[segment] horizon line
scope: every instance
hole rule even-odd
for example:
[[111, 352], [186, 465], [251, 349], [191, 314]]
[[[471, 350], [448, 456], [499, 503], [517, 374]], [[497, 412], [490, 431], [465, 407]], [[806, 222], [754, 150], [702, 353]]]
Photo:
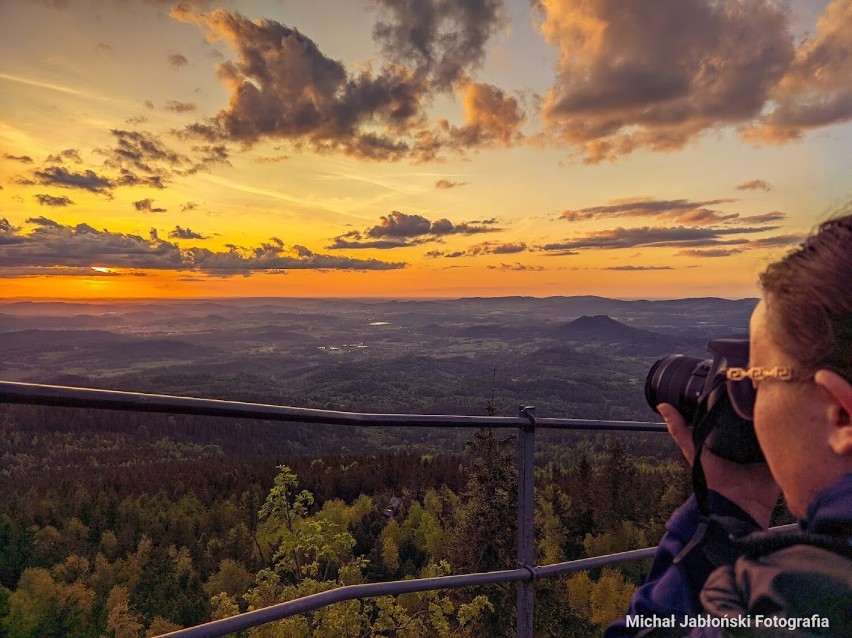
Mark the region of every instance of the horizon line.
[[756, 296], [736, 297], [727, 297], [712, 295], [673, 297], [613, 297], [588, 294], [586, 295], [483, 295], [459, 296], [284, 296], [253, 296], [227, 295], [204, 297], [88, 297], [84, 298], [64, 297], [32, 297], [28, 296], [0, 297], [0, 304], [5, 303], [35, 302], [54, 303], [58, 302], [71, 303], [140, 302], [188, 302], [246, 300], [269, 300], [364, 301], [395, 301], [399, 300], [410, 301], [493, 299], [564, 299], [593, 298], [617, 301], [669, 301], [697, 299], [716, 299], [728, 301], [739, 301], [761, 298]]

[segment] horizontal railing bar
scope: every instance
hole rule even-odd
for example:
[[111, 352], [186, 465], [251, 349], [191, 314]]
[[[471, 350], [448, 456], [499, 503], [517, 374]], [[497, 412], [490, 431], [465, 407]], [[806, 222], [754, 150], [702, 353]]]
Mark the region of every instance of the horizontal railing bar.
[[[165, 634], [162, 638], [217, 638], [224, 635], [322, 608], [331, 604], [357, 599], [498, 583], [523, 581], [532, 578], [544, 578], [627, 562], [652, 558], [658, 547], [652, 547], [535, 567], [531, 569], [518, 569], [430, 578], [344, 586], [227, 618]], [[771, 531], [781, 532], [792, 531], [799, 527], [796, 523], [771, 528]]]
[[231, 417], [304, 423], [318, 423], [339, 425], [378, 426], [417, 426], [438, 427], [450, 425], [461, 427], [518, 427], [519, 423], [527, 421], [516, 417], [500, 417], [358, 413], [201, 398], [46, 385], [2, 381], [0, 385], [0, 401], [12, 403], [152, 412], [173, 413], [206, 416]]
[[534, 571], [537, 577], [549, 577], [589, 569], [593, 569], [619, 563], [652, 558], [658, 547], [650, 547], [613, 554], [535, 567]]
[[198, 638], [217, 637], [318, 609], [335, 603], [358, 599], [390, 595], [499, 583], [514, 582], [531, 578], [530, 572], [526, 568], [501, 571], [410, 580], [344, 586], [235, 616], [166, 634], [162, 637]]
[[[378, 426], [435, 427], [472, 427], [515, 428], [527, 425], [528, 419], [521, 417], [496, 417], [477, 416], [361, 413], [325, 410], [201, 398], [25, 383], [21, 382], [0, 381], [0, 402], [61, 407], [90, 408], [255, 419], [277, 421], [372, 427]], [[537, 426], [552, 429], [646, 431], [665, 431], [665, 424], [645, 422], [543, 418], [536, 421]]]
[[652, 432], [667, 432], [666, 424], [662, 422], [624, 421], [601, 420], [567, 418], [536, 418], [535, 429], [555, 429], [611, 431]]
[[491, 584], [522, 581], [535, 577], [546, 577], [594, 568], [611, 564], [647, 558], [653, 555], [657, 548], [647, 548], [624, 553], [576, 560], [532, 569], [519, 569], [399, 581], [344, 586], [213, 622], [165, 634], [163, 638], [212, 638], [312, 611], [339, 602], [372, 597]]

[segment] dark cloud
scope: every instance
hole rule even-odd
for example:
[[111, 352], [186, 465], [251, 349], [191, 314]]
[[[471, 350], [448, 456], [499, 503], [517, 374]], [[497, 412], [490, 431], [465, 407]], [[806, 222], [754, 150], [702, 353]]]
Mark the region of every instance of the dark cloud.
[[627, 271], [644, 271], [667, 270], [671, 270], [674, 268], [670, 266], [644, 266], [626, 265], [617, 266], [606, 267], [602, 270]]
[[577, 146], [587, 162], [611, 160], [640, 148], [662, 151], [678, 150], [708, 129], [735, 126], [744, 139], [755, 143], [783, 143], [800, 138], [807, 130], [852, 121], [852, 10], [849, 0], [830, 1], [818, 22], [815, 33], [796, 43], [785, 4], [770, 0], [660, 0], [652, 8], [641, 0], [589, 0], [581, 3], [570, 0], [553, 0], [535, 3], [543, 13], [542, 34], [561, 51], [557, 81], [544, 98], [542, 115], [548, 128], [545, 140]]
[[226, 251], [217, 252], [197, 247], [183, 250], [177, 244], [160, 239], [156, 231], [152, 229], [149, 237], [98, 230], [87, 224], [67, 226], [41, 216], [26, 221], [36, 227], [26, 234], [10, 225], [6, 219], [0, 220], [0, 268], [9, 273], [12, 269], [45, 268], [41, 274], [51, 274], [49, 269], [60, 268], [52, 273], [59, 274], [61, 269], [97, 267], [194, 271], [223, 276], [238, 274], [249, 275], [255, 272], [273, 272], [296, 269], [382, 270], [404, 268], [406, 263], [352, 258], [317, 254], [300, 245], [288, 250], [279, 239], [273, 238], [257, 247], [246, 249], [232, 246]]
[[23, 163], [29, 164], [33, 163], [32, 157], [26, 155], [22, 155], [18, 156], [6, 153], [8, 154], [4, 154], [4, 157], [9, 160], [17, 161]]
[[764, 180], [760, 179], [751, 179], [753, 180], [748, 180], [741, 183], [735, 188], [738, 190], [759, 190], [768, 191], [772, 190], [772, 186]]
[[68, 196], [53, 196], [46, 194], [37, 194], [33, 196], [39, 201], [39, 205], [55, 207], [62, 207], [75, 204]]
[[53, 276], [98, 277], [96, 278], [111, 277], [134, 276], [146, 276], [147, 273], [132, 271], [113, 271], [105, 272], [101, 270], [96, 271], [93, 267], [62, 267], [54, 266], [50, 267], [36, 266], [31, 267], [3, 268], [0, 272], [0, 278], [19, 278]]
[[456, 224], [445, 218], [431, 221], [422, 216], [402, 213], [395, 210], [386, 216], [382, 216], [379, 224], [364, 231], [367, 236], [376, 238], [391, 237], [414, 237], [426, 235], [442, 236], [456, 234], [475, 234], [499, 231], [499, 228], [493, 228], [486, 225], [476, 225], [469, 223], [462, 223]]
[[0, 245], [14, 243], [18, 243], [17, 233], [20, 229], [11, 225], [7, 218], [0, 218]]
[[113, 47], [106, 43], [100, 42], [95, 46], [96, 50], [100, 52], [111, 52]]
[[[610, 160], [638, 149], [676, 151], [713, 128], [738, 126], [744, 138], [757, 142], [785, 142], [814, 128], [852, 120], [852, 14], [848, 0], [836, 0], [828, 6], [814, 36], [797, 43], [790, 32], [789, 15], [776, 0], [663, 0], [651, 10], [642, 0], [553, 0], [535, 3], [543, 13], [542, 34], [561, 51], [556, 82], [540, 102], [545, 131], [535, 138], [543, 143], [567, 144], [578, 149], [587, 162]], [[523, 141], [524, 110], [517, 98], [492, 85], [475, 81], [472, 74], [483, 62], [489, 40], [506, 20], [502, 0], [373, 0], [381, 13], [373, 35], [389, 62], [379, 67], [349, 68], [324, 54], [314, 41], [294, 29], [270, 20], [253, 20], [221, 8], [203, 14], [198, 3], [181, 3], [172, 10], [172, 17], [200, 26], [209, 42], [225, 41], [237, 58], [218, 65], [218, 73], [230, 91], [229, 104], [212, 119], [193, 123], [184, 132], [214, 144], [229, 140], [249, 145], [263, 139], [282, 139], [291, 149], [342, 153], [365, 159], [430, 161], [483, 148], [515, 145]], [[462, 125], [428, 119], [426, 112], [438, 91], [455, 91], [465, 108]], [[701, 223], [716, 223], [722, 219], [704, 212]]]
[[115, 184], [110, 179], [97, 174], [91, 168], [81, 172], [70, 171], [61, 166], [51, 166], [32, 171], [36, 182], [43, 185], [60, 186], [60, 187], [81, 189], [100, 194], [108, 194]]
[[206, 145], [195, 145], [191, 147], [192, 152], [196, 154], [196, 163], [190, 171], [195, 172], [202, 169], [207, 169], [211, 166], [217, 164], [225, 164], [230, 165], [230, 153], [227, 147], [223, 144], [210, 144]]
[[302, 142], [320, 151], [338, 150], [367, 158], [400, 158], [409, 152], [409, 145], [386, 134], [363, 130], [366, 126], [377, 123], [390, 130], [403, 130], [421, 116], [421, 100], [426, 89], [424, 81], [402, 67], [386, 67], [376, 74], [367, 69], [352, 77], [342, 64], [324, 55], [312, 40], [295, 30], [272, 20], [251, 21], [241, 15], [219, 9], [203, 15], [179, 6], [171, 14], [179, 19], [197, 24], [206, 30], [208, 41], [225, 40], [238, 53], [238, 62], [223, 62], [218, 68], [220, 77], [231, 90], [230, 106], [209, 123], [200, 125], [189, 131], [215, 139], [225, 138], [253, 143], [262, 137], [274, 137]]
[[651, 217], [676, 223], [696, 226], [711, 225], [719, 223], [748, 225], [778, 221], [786, 217], [783, 213], [776, 211], [760, 215], [742, 216], [738, 213], [726, 213], [710, 207], [733, 203], [739, 200], [727, 198], [694, 201], [685, 199], [661, 200], [650, 198], [634, 198], [625, 200], [617, 200], [603, 205], [574, 210], [567, 210], [560, 213], [560, 218], [572, 222], [625, 217]]
[[98, 151], [106, 156], [105, 164], [113, 168], [120, 168], [135, 169], [146, 175], [164, 178], [175, 172], [189, 169], [193, 162], [188, 157], [171, 149], [152, 134], [142, 131], [132, 131], [120, 129], [111, 129], [111, 133], [116, 139], [115, 146]]
[[115, 179], [116, 185], [127, 186], [143, 185], [163, 188], [173, 177], [190, 175], [218, 163], [228, 163], [229, 152], [223, 144], [192, 146], [193, 157], [175, 151], [157, 137], [149, 132], [112, 129], [111, 132], [116, 140], [115, 146], [96, 150], [105, 157], [104, 164], [110, 168], [120, 170], [120, 176]]
[[149, 198], [144, 199], [133, 202], [133, 205], [136, 210], [142, 212], [149, 212], [156, 213], [167, 212], [167, 209], [161, 208], [153, 207], [153, 203], [154, 199]]
[[63, 228], [62, 224], [61, 224], [43, 216], [34, 217], [28, 218], [24, 221], [28, 224], [32, 224], [40, 226], [51, 227], [58, 229]]
[[741, 132], [744, 139], [757, 144], [766, 143], [784, 143], [801, 138], [807, 130], [845, 122], [852, 120], [852, 87], [845, 90], [836, 90], [823, 97], [816, 97], [811, 93], [797, 95], [778, 107], [760, 124], [743, 127]]
[[706, 207], [735, 202], [735, 199], [718, 199], [699, 201], [692, 201], [683, 199], [669, 200], [658, 200], [646, 198], [622, 200], [603, 205], [576, 210], [566, 210], [561, 213], [560, 218], [571, 222], [618, 217], [660, 217], [674, 222], [698, 225], [709, 224], [736, 219], [739, 214], [723, 213]]
[[247, 275], [257, 271], [271, 272], [295, 269], [366, 270], [387, 270], [404, 268], [407, 264], [400, 262], [385, 262], [373, 259], [358, 259], [317, 254], [301, 246], [295, 246], [288, 254], [282, 241], [272, 237], [268, 243], [262, 243], [259, 247], [247, 250], [232, 246], [227, 252], [214, 252], [207, 249], [194, 247], [184, 251], [190, 269], [203, 271], [210, 274], [229, 275], [243, 274]]
[[795, 246], [801, 243], [806, 239], [807, 235], [803, 233], [793, 233], [795, 234], [781, 235], [753, 240], [749, 242], [749, 248], [771, 248], [785, 246]]
[[112, 197], [112, 189], [120, 186], [133, 187], [140, 186], [163, 189], [174, 174], [189, 175], [221, 159], [216, 153], [204, 148], [198, 151], [203, 154], [194, 160], [170, 150], [150, 134], [133, 131], [112, 130], [119, 143], [114, 147], [94, 150], [98, 154], [106, 156], [103, 166], [116, 172], [111, 175], [100, 174], [91, 169], [76, 171], [63, 166], [66, 160], [81, 164], [80, 153], [75, 149], [68, 149], [47, 157], [47, 166], [33, 171], [31, 180], [18, 180], [20, 184], [30, 185], [61, 186], [65, 188], [77, 188]]
[[331, 244], [326, 248], [334, 250], [345, 249], [389, 249], [407, 247], [423, 243], [423, 240], [397, 239], [367, 240], [366, 241], [359, 238], [350, 239], [343, 236], [340, 236], [333, 239]]
[[692, 247], [747, 244], [749, 240], [740, 238], [730, 239], [721, 238], [733, 234], [751, 234], [772, 230], [778, 227], [702, 228], [680, 226], [678, 227], [659, 227], [619, 228], [590, 232], [578, 238], [544, 245], [542, 249], [546, 251], [571, 251], [581, 249], [604, 249], [631, 248], [643, 246], [656, 247]]
[[177, 113], [181, 113], [194, 111], [197, 109], [197, 105], [193, 103], [176, 101], [177, 100], [169, 100], [163, 108], [166, 110], [172, 111]]
[[525, 120], [525, 115], [517, 99], [507, 94], [499, 88], [489, 84], [469, 82], [460, 89], [465, 117], [465, 124], [460, 127], [450, 126], [445, 122], [441, 123], [443, 130], [450, 139], [444, 144], [462, 153], [465, 149], [497, 146], [512, 146], [524, 137], [520, 130]]
[[448, 252], [435, 250], [431, 250], [424, 254], [425, 257], [430, 258], [437, 258], [441, 257], [455, 259], [453, 258], [465, 257], [469, 254], [464, 250]]
[[221, 142], [225, 136], [223, 132], [218, 129], [214, 124], [193, 123], [188, 125], [182, 130], [173, 132], [179, 137], [184, 138], [199, 138], [212, 143]]
[[484, 242], [468, 248], [466, 252], [471, 255], [486, 254], [512, 254], [527, 251], [528, 248], [525, 242]]
[[658, 150], [678, 150], [709, 127], [737, 124], [757, 118], [794, 59], [795, 52], [785, 12], [770, 0], [659, 0], [652, 7], [642, 0], [591, 0], [581, 3], [559, 0], [538, 5], [544, 9], [543, 35], [561, 50], [558, 78], [544, 100], [543, 117], [561, 141], [578, 146], [589, 163], [613, 158], [643, 147]]
[[435, 250], [426, 252], [424, 256], [431, 258], [436, 258], [440, 257], [449, 258], [453, 258], [482, 255], [491, 254], [500, 255], [520, 253], [529, 250], [527, 244], [523, 242], [484, 242], [470, 246], [465, 250], [449, 252]]
[[[223, 39], [237, 53], [237, 60], [218, 64], [218, 74], [231, 92], [229, 105], [209, 121], [193, 123], [184, 130], [186, 135], [201, 137], [213, 143], [226, 139], [251, 144], [265, 138], [288, 141], [296, 150], [306, 148], [319, 152], [339, 152], [364, 159], [393, 161], [407, 158], [424, 161], [438, 158], [445, 149], [460, 153], [486, 146], [507, 145], [520, 138], [520, 127], [525, 119], [517, 100], [494, 86], [464, 80], [461, 71], [477, 64], [480, 57], [472, 20], [486, 19], [475, 27], [486, 39], [498, 0], [444, 0], [382, 5], [401, 26], [411, 12], [440, 13], [456, 17], [458, 32], [444, 29], [445, 17], [423, 28], [433, 29], [437, 24], [441, 35], [432, 43], [450, 53], [439, 60], [409, 58], [407, 64], [389, 63], [376, 70], [368, 66], [354, 72], [324, 54], [313, 40], [296, 30], [271, 20], [251, 21], [244, 16], [219, 9], [204, 14], [182, 5], [173, 8], [172, 17], [200, 26], [210, 43]], [[431, 124], [424, 113], [434, 91], [454, 76], [464, 103], [465, 123], [457, 127], [444, 120]], [[396, 40], [387, 21], [377, 35], [390, 53]], [[426, 41], [433, 42], [435, 34], [425, 34]]]
[[488, 40], [506, 21], [503, 0], [373, 0], [383, 15], [374, 28], [374, 37], [388, 58], [402, 65], [412, 66], [418, 75], [427, 77], [436, 88], [444, 90], [467, 78], [472, 70], [481, 65], [484, 59]]
[[[436, 235], [442, 235], [453, 234], [456, 228], [454, 224], [445, 218], [432, 221], [423, 233], [415, 232], [412, 234], [421, 234], [430, 233]], [[378, 232], [380, 237], [386, 234], [393, 234], [396, 224], [384, 224], [385, 217], [380, 225], [369, 230], [369, 233]], [[420, 216], [408, 216], [409, 218]]]
[[350, 231], [333, 239], [328, 249], [361, 248], [374, 248], [387, 249], [413, 246], [431, 241], [438, 241], [441, 237], [449, 235], [469, 235], [499, 231], [503, 229], [490, 226], [497, 220], [488, 220], [479, 224], [465, 222], [456, 224], [445, 218], [431, 221], [424, 216], [393, 211], [389, 215], [380, 217], [380, 223], [362, 231]]
[[165, 189], [165, 182], [163, 177], [158, 175], [145, 175], [141, 176], [127, 169], [121, 168], [118, 176], [113, 183], [117, 186], [136, 187], [136, 186], [151, 187], [161, 189]]
[[684, 256], [700, 258], [714, 258], [730, 256], [732, 255], [741, 253], [743, 249], [731, 248], [729, 249], [719, 248], [713, 249], [687, 249], [679, 251], [674, 255], [679, 256]]
[[194, 210], [199, 206], [196, 202], [188, 202], [184, 204], [183, 204], [181, 208], [181, 212], [185, 212], [189, 211]]
[[173, 67], [178, 68], [187, 66], [189, 62], [187, 58], [183, 55], [179, 53], [174, 53], [168, 55], [167, 59], [169, 64]]
[[786, 218], [785, 214], [779, 211], [773, 211], [768, 213], [741, 217], [736, 221], [746, 224], [771, 223], [780, 221]]
[[190, 228], [183, 228], [177, 224], [173, 230], [169, 232], [169, 238], [174, 239], [206, 239], [207, 237], [191, 230]]
[[420, 130], [416, 135], [416, 141], [413, 156], [417, 161], [429, 161], [441, 159], [443, 152], [448, 150], [464, 155], [467, 151], [493, 147], [509, 147], [518, 143], [524, 138], [521, 128], [527, 118], [517, 99], [507, 94], [493, 85], [470, 82], [459, 87], [456, 92], [461, 96], [464, 113], [464, 124], [460, 126], [454, 125], [443, 119], [439, 120], [434, 128]]
[[136, 126], [148, 122], [148, 118], [139, 114], [138, 116], [133, 116], [126, 119], [125, 122], [126, 124]]
[[745, 139], [758, 143], [782, 143], [800, 138], [807, 130], [852, 120], [852, 28], [852, 4], [847, 0], [835, 0], [827, 6], [817, 23], [816, 33], [802, 41], [796, 50], [794, 60], [772, 94], [771, 108], [755, 123], [742, 127], [742, 134]]
[[46, 163], [63, 163], [66, 161], [70, 161], [78, 164], [82, 163], [82, 159], [77, 149], [66, 149], [55, 154], [51, 154], [45, 159]]
[[87, 224], [79, 224], [75, 226], [66, 226], [46, 218], [41, 217], [28, 219], [27, 224], [33, 224], [37, 227], [27, 234], [15, 233], [16, 242], [11, 244], [0, 244], [0, 268], [38, 267], [88, 267], [95, 266], [129, 268], [163, 269], [178, 268], [182, 262], [181, 255], [176, 245], [159, 241], [155, 237], [145, 238], [133, 235], [98, 230]]
[[499, 265], [487, 265], [488, 269], [504, 271], [541, 271], [545, 269], [541, 266], [534, 266], [522, 264], [517, 261], [513, 264], [500, 263]]
[[[388, 216], [382, 216], [379, 224], [370, 228], [366, 232], [367, 236], [372, 237], [412, 237], [430, 234], [433, 224], [428, 219], [420, 215], [403, 213], [396, 211], [392, 211]], [[438, 224], [440, 228], [445, 220], [439, 220]]]
[[149, 109], [153, 110], [155, 107], [152, 101], [150, 100], [145, 100], [144, 103], [145, 106]]
[[440, 179], [435, 182], [435, 187], [439, 189], [449, 189], [461, 186], [467, 185], [469, 182], [458, 182], [446, 179]]

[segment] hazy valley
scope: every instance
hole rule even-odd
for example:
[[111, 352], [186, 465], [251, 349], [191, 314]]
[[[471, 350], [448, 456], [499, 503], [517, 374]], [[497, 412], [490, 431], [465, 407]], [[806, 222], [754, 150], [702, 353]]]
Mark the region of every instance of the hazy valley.
[[[678, 352], [701, 356], [709, 338], [746, 335], [748, 316], [757, 300], [690, 299], [667, 301], [621, 301], [595, 297], [513, 298], [408, 301], [279, 299], [82, 303], [0, 302], [0, 375], [2, 379], [205, 396], [344, 410], [479, 414], [493, 387], [496, 407], [503, 415], [521, 402], [535, 404], [550, 416], [612, 417], [610, 405], [621, 407], [634, 418], [648, 417], [640, 397], [625, 396], [643, 380], [649, 365], [659, 356]], [[591, 393], [582, 389], [589, 375], [604, 371], [618, 381], [620, 397], [609, 396], [605, 387]], [[602, 414], [584, 409], [597, 393], [608, 402]]]

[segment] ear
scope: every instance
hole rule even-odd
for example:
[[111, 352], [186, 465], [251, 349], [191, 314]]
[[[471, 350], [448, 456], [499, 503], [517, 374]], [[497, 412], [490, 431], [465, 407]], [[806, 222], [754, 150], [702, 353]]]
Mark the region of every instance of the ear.
[[816, 372], [814, 382], [828, 392], [832, 400], [828, 408], [828, 415], [832, 428], [829, 443], [835, 453], [841, 456], [852, 456], [852, 415], [852, 385], [841, 376], [834, 371], [822, 369]]

